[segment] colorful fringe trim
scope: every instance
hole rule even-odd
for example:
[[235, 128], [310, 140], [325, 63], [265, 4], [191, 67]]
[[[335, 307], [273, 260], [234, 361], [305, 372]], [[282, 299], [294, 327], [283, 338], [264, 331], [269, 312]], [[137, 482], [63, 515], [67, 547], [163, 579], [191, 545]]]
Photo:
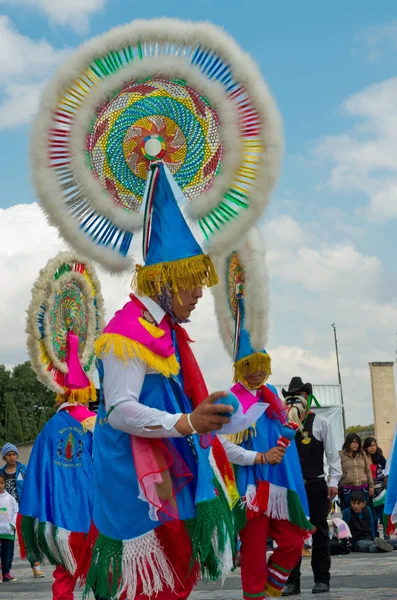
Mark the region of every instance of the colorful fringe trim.
[[56, 399], [56, 404], [67, 402], [70, 404], [76, 404], [87, 405], [91, 402], [95, 402], [97, 398], [96, 389], [94, 383], [90, 381], [90, 385], [85, 388], [79, 389], [71, 389], [65, 388], [64, 394], [57, 394]]
[[247, 488], [245, 497], [243, 500], [246, 507], [246, 515], [247, 519], [254, 518], [261, 513], [276, 519], [283, 520], [287, 520], [305, 532], [314, 532], [315, 528], [307, 518], [304, 512], [297, 493], [284, 487], [278, 486], [265, 481], [260, 481], [258, 486], [250, 485]]
[[105, 355], [112, 351], [117, 358], [125, 363], [130, 360], [136, 357], [140, 359], [144, 362], [151, 368], [159, 372], [167, 378], [173, 375], [177, 375], [180, 368], [179, 364], [174, 353], [168, 357], [162, 357], [157, 355], [140, 343], [118, 334], [105, 333], [99, 338], [95, 344], [95, 351], [98, 357]]
[[223, 564], [228, 563], [227, 556], [229, 552], [233, 554], [234, 542], [234, 526], [228, 501], [220, 485], [215, 480], [214, 484], [218, 495], [211, 500], [198, 503], [196, 507], [196, 518], [184, 522], [192, 544], [192, 565], [197, 561], [200, 567], [201, 575], [204, 580], [218, 580], [223, 574]]
[[26, 549], [26, 554], [29, 560], [42, 561], [46, 558], [53, 565], [63, 565], [70, 573], [74, 575], [77, 567], [77, 561], [79, 557], [75, 556], [72, 545], [74, 550], [79, 547], [82, 550], [85, 544], [85, 534], [72, 532], [59, 528], [48, 522], [40, 522], [35, 518], [23, 516], [21, 526], [22, 534]]
[[175, 584], [174, 573], [163, 547], [155, 532], [151, 532], [138, 538], [124, 541], [109, 538], [99, 533], [93, 551], [91, 563], [86, 579], [85, 598], [92, 588], [96, 595], [105, 598], [117, 598], [124, 594], [129, 598], [136, 598], [138, 583], [142, 588], [139, 593], [150, 597], [154, 596], [161, 591], [165, 585], [173, 590]]
[[244, 377], [247, 373], [247, 367], [249, 374], [254, 373], [258, 371], [262, 371], [267, 372], [268, 376], [272, 374], [271, 365], [271, 359], [270, 355], [262, 352], [257, 352], [243, 358], [239, 360], [234, 363], [234, 382], [244, 381]]
[[139, 295], [153, 296], [158, 294], [165, 286], [169, 286], [170, 290], [177, 294], [180, 289], [192, 289], [200, 287], [210, 287], [218, 283], [219, 281], [214, 265], [211, 259], [208, 255], [202, 254], [170, 262], [165, 262], [147, 266], [141, 266], [137, 265], [135, 273], [132, 280], [132, 286], [135, 292]]

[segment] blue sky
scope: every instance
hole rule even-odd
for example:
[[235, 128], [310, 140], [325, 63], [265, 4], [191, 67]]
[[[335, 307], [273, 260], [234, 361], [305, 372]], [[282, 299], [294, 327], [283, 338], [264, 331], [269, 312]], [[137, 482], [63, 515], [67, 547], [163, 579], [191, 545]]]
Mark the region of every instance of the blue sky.
[[[0, 210], [22, 204], [24, 208], [0, 212], [0, 256], [13, 256], [16, 264], [25, 253], [36, 253], [35, 245], [25, 245], [26, 235], [17, 242], [18, 222], [27, 205], [35, 200], [28, 176], [29, 115], [35, 110], [39, 89], [55, 70], [59, 51], [75, 49], [82, 41], [132, 19], [165, 16], [212, 21], [224, 27], [257, 62], [278, 103], [285, 126], [285, 156], [281, 178], [263, 222], [268, 251], [271, 326], [270, 345], [274, 353], [276, 383], [282, 383], [297, 370], [319, 383], [336, 381], [330, 323], [338, 322], [344, 380], [347, 389], [348, 421], [372, 420], [367, 360], [394, 360], [397, 318], [396, 249], [395, 232], [397, 213], [397, 165], [390, 165], [390, 150], [397, 139], [397, 84], [394, 79], [397, 49], [397, 6], [390, 0], [322, 3], [315, 1], [296, 2], [256, 0], [244, 3], [221, 0], [146, 2], [127, 0], [71, 0], [63, 3], [52, 0], [0, 0], [0, 41], [0, 180]], [[17, 346], [11, 356], [22, 357], [22, 332]], [[37, 243], [43, 248], [47, 236], [44, 228]], [[7, 362], [7, 348], [3, 348], [0, 360]], [[210, 373], [210, 381], [215, 383], [216, 373]], [[200, 354], [207, 355], [203, 345]]]

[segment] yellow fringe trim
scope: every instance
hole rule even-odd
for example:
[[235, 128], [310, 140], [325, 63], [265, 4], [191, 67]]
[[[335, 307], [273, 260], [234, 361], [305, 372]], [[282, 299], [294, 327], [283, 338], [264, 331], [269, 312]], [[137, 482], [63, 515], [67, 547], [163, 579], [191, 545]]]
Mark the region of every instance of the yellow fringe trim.
[[83, 425], [83, 429], [86, 433], [86, 431], [90, 431], [92, 432], [94, 430], [96, 421], [96, 416], [91, 416], [81, 422], [82, 427]]
[[253, 424], [253, 425], [246, 429], [240, 432], [233, 434], [229, 434], [226, 436], [229, 441], [235, 444], [239, 445], [246, 441], [251, 437], [256, 437], [256, 423]]
[[264, 371], [267, 373], [267, 377], [272, 374], [271, 367], [271, 358], [269, 354], [265, 354], [261, 352], [258, 352], [247, 356], [239, 360], [234, 363], [234, 382], [237, 382], [243, 380], [245, 375], [254, 373], [258, 371]]
[[143, 266], [138, 265], [132, 279], [132, 287], [137, 294], [151, 296], [157, 295], [166, 285], [170, 286], [171, 291], [177, 294], [180, 289], [192, 289], [206, 287], [210, 287], [218, 283], [219, 281], [213, 262], [209, 256], [204, 254], [169, 262], [164, 262], [148, 266]]
[[153, 324], [146, 320], [140, 317], [138, 320], [140, 323], [152, 336], [153, 337], [157, 339], [163, 337], [165, 333], [165, 331], [159, 328]]
[[105, 333], [95, 342], [95, 351], [98, 357], [109, 354], [112, 351], [117, 358], [126, 364], [128, 360], [138, 358], [147, 364], [151, 368], [167, 377], [178, 374], [180, 367], [174, 353], [169, 358], [160, 357], [140, 343], [118, 334], [109, 334]]
[[67, 402], [70, 404], [78, 404], [87, 405], [91, 402], [95, 402], [97, 398], [96, 389], [94, 383], [90, 381], [90, 385], [85, 388], [69, 390], [68, 388], [64, 388], [65, 390], [64, 394], [57, 394], [56, 399], [56, 404], [61, 404]]

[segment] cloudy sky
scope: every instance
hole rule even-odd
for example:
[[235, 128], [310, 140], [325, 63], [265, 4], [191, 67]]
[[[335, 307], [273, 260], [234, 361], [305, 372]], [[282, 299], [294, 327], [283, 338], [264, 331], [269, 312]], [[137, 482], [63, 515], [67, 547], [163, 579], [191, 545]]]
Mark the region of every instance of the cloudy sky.
[[[284, 383], [296, 374], [315, 383], [337, 383], [337, 378], [331, 322], [337, 324], [348, 425], [373, 421], [368, 362], [395, 360], [397, 319], [396, 232], [397, 206], [397, 78], [394, 73], [397, 56], [397, 10], [394, 0], [320, 3], [314, 0], [298, 3], [284, 2], [205, 0], [195, 3], [179, 0], [140, 2], [129, 0], [0, 0], [0, 325], [0, 361], [10, 367], [26, 359], [24, 321], [32, 284], [39, 270], [62, 246], [56, 231], [48, 226], [34, 197], [30, 181], [28, 155], [29, 128], [43, 86], [59, 64], [81, 41], [131, 19], [165, 16], [212, 20], [230, 32], [256, 59], [279, 104], [285, 126], [286, 152], [281, 180], [262, 224], [267, 247], [270, 300], [270, 323], [269, 350], [273, 359], [273, 383]], [[212, 390], [225, 386], [230, 378], [230, 364], [217, 338], [210, 293], [206, 294], [191, 326], [191, 335], [197, 339], [196, 352]], [[128, 276], [113, 278], [101, 272], [108, 317], [128, 296]]]

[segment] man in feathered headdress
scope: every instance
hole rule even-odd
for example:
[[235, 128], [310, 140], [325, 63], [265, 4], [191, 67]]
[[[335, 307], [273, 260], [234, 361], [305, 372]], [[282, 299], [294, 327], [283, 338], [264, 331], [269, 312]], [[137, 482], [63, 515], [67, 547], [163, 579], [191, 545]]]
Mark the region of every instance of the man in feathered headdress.
[[[263, 599], [280, 597], [289, 574], [301, 555], [304, 539], [314, 529], [306, 516], [308, 512], [306, 497], [295, 444], [291, 443], [294, 433], [293, 429], [286, 428], [286, 411], [274, 388], [265, 382], [271, 373], [271, 359], [266, 350], [255, 351], [251, 344], [249, 334], [244, 326], [244, 302], [241, 297], [239, 310], [241, 323], [237, 343], [234, 377], [235, 384], [231, 389], [240, 402], [245, 413], [256, 403], [269, 404], [266, 412], [251, 426], [241, 433], [227, 436], [223, 441], [229, 460], [235, 465], [236, 479], [240, 496], [245, 507], [240, 535], [241, 543], [241, 574], [244, 599], [249, 600], [255, 598]], [[267, 563], [266, 542], [269, 537], [278, 545]]]
[[[289, 420], [297, 424], [299, 428], [295, 438], [300, 460], [309, 505], [310, 519], [316, 529], [313, 535], [312, 562], [315, 584], [313, 588], [313, 593], [325, 593], [329, 591], [331, 559], [327, 519], [329, 511], [329, 503], [334, 499], [338, 492], [338, 484], [342, 473], [339, 456], [330, 424], [325, 418], [311, 411], [312, 401], [316, 401], [313, 395], [311, 383], [304, 383], [300, 377], [293, 377], [287, 390], [282, 390], [285, 402], [289, 408]], [[288, 583], [282, 596], [296, 595], [300, 593], [300, 560], [289, 577]], [[324, 457], [329, 467], [330, 480], [328, 484], [324, 471]]]
[[101, 363], [101, 375], [104, 401], [99, 408], [94, 450], [97, 501], [94, 513], [94, 523], [99, 532], [94, 548], [86, 583], [102, 598], [155, 596], [162, 599], [170, 597], [187, 598], [200, 573], [213, 579], [220, 576], [225, 552], [231, 553], [233, 529], [229, 502], [209, 462], [212, 440], [207, 434], [218, 429], [230, 420], [220, 414], [233, 411], [227, 403], [215, 404], [227, 394], [220, 391], [209, 396], [200, 371], [189, 346], [191, 341], [180, 324], [188, 319], [202, 296], [202, 288], [218, 282], [210, 257], [205, 255], [194, 238], [177, 204], [168, 174], [162, 164], [152, 165], [149, 199], [150, 211], [145, 218], [151, 229], [144, 234], [144, 267], [138, 267], [134, 280], [135, 292], [123, 309], [117, 312], [106, 327], [96, 346]]

